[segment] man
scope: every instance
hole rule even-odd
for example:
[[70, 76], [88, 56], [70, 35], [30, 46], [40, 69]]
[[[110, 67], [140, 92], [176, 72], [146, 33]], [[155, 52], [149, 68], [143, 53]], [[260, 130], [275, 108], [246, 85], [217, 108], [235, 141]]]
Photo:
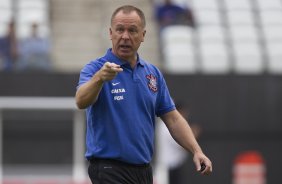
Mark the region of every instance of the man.
[[[150, 164], [153, 152], [155, 120], [156, 115], [161, 117], [170, 131], [175, 140], [183, 147], [194, 155], [193, 159], [197, 170], [203, 174], [209, 174], [212, 170], [212, 166], [211, 162], [203, 153], [200, 147], [196, 141], [188, 124], [175, 108], [175, 106], [170, 96], [164, 79], [160, 71], [154, 66], [141, 59], [137, 51], [146, 34], [145, 26], [146, 24], [143, 12], [137, 8], [132, 6], [122, 6], [114, 11], [111, 20], [111, 26], [109, 30], [112, 43], [112, 48], [108, 50], [104, 56], [88, 63], [81, 71], [80, 78], [76, 94], [76, 101], [78, 108], [82, 109], [86, 108], [87, 118], [86, 157], [90, 162], [88, 170], [89, 176], [92, 182], [96, 184], [123, 184], [127, 183], [142, 184], [153, 184], [152, 171]], [[205, 165], [205, 169], [201, 171], [201, 164]]]
[[47, 37], [41, 37], [39, 34], [39, 24], [35, 22], [31, 24], [31, 35], [28, 37], [20, 41], [19, 48], [20, 59], [18, 65], [18, 69], [21, 70], [34, 70], [49, 71], [52, 69], [50, 57], [50, 45], [49, 41]]
[[14, 20], [13, 20], [8, 24], [7, 33], [4, 37], [1, 37], [0, 40], [0, 72], [1, 70], [6, 71], [10, 71], [14, 69], [14, 66], [16, 63], [18, 55], [17, 45], [16, 32], [16, 24]]
[[159, 25], [160, 30], [168, 26], [177, 25], [185, 25], [193, 27], [195, 27], [194, 17], [192, 11], [189, 7], [185, 7], [178, 5], [171, 0], [165, 0], [164, 3], [158, 6], [156, 6], [155, 14], [157, 21]]

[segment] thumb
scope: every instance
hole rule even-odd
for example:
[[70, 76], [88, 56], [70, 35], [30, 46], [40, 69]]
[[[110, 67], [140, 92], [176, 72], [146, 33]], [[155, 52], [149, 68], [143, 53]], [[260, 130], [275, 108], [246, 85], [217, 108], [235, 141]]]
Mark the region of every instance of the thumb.
[[201, 170], [201, 164], [199, 159], [195, 159], [194, 161], [195, 167], [196, 165], [196, 170], [199, 171]]

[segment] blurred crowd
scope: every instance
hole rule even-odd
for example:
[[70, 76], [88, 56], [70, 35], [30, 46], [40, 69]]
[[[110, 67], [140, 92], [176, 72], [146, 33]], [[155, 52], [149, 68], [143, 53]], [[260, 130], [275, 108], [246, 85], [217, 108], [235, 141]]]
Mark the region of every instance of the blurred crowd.
[[[48, 71], [52, 70], [52, 62], [50, 56], [50, 41], [47, 37], [43, 37], [39, 35], [40, 25], [36, 22], [34, 22], [29, 25], [29, 36], [24, 38], [17, 38], [17, 25], [15, 21], [11, 20], [7, 25], [5, 35], [0, 36], [0, 71], [32, 71], [36, 70], [43, 71]], [[154, 14], [158, 27], [160, 35], [161, 31], [167, 27], [178, 25], [187, 25], [187, 27], [195, 28], [195, 23], [192, 9], [186, 3], [185, 5], [180, 3], [175, 0], [152, 0]], [[162, 41], [160, 39], [160, 45], [161, 45]], [[160, 46], [161, 51], [159, 52], [163, 52]]]
[[39, 25], [35, 22], [30, 25], [30, 33], [28, 37], [21, 39], [17, 38], [16, 29], [16, 24], [13, 20], [7, 24], [7, 29], [6, 34], [0, 38], [0, 71], [48, 71], [52, 70], [52, 65], [50, 57], [50, 43], [47, 37], [41, 37], [39, 34]]
[[181, 25], [186, 25], [191, 27], [195, 27], [195, 23], [193, 14], [192, 10], [187, 4], [183, 5], [179, 4], [172, 0], [165, 0], [162, 2], [157, 1], [157, 2], [153, 3], [155, 4], [155, 8], [154, 13], [155, 11], [155, 17], [158, 24], [160, 30], [168, 26]]

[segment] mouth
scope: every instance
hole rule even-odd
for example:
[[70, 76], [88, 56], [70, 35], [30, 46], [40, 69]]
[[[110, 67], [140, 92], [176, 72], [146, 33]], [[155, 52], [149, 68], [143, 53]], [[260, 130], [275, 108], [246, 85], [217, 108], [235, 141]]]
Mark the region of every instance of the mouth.
[[130, 45], [121, 44], [119, 47], [123, 50], [128, 50], [132, 48]]

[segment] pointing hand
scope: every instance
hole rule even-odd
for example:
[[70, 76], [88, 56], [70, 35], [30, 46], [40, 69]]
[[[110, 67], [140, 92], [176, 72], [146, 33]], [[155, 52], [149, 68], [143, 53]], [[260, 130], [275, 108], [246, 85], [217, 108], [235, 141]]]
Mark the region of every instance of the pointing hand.
[[114, 63], [106, 62], [103, 66], [97, 73], [97, 75], [99, 75], [102, 81], [109, 81], [115, 78], [119, 72], [121, 72], [124, 70], [120, 67], [121, 66]]

